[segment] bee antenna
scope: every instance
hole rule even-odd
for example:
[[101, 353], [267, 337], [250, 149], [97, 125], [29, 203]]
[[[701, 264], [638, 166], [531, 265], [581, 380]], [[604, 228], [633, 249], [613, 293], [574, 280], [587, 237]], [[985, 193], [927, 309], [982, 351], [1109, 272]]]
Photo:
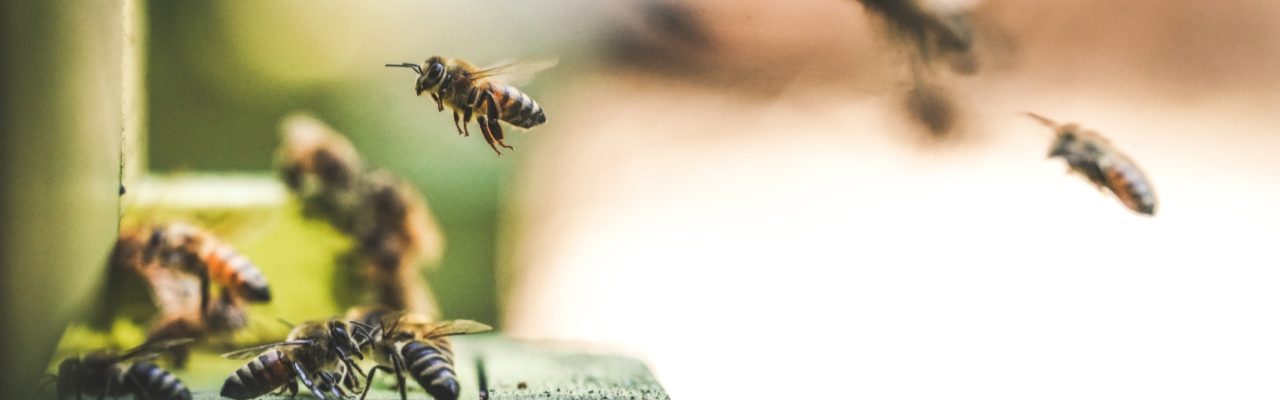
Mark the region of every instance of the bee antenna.
[[423, 72], [420, 65], [409, 63], [402, 63], [400, 64], [385, 64], [386, 67], [398, 67], [409, 68], [415, 71], [418, 74], [422, 76]]
[[1023, 112], [1022, 114], [1036, 120], [1046, 126], [1052, 128], [1058, 128], [1059, 124], [1055, 121], [1046, 117], [1030, 112]]

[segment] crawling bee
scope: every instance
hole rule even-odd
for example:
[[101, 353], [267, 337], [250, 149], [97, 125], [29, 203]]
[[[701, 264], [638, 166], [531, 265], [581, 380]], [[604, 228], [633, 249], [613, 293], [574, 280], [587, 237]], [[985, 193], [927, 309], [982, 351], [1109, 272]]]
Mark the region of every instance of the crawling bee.
[[[378, 370], [395, 375], [402, 400], [407, 400], [405, 372], [409, 375], [436, 400], [456, 400], [459, 396], [461, 388], [453, 369], [453, 353], [446, 336], [479, 333], [491, 330], [490, 326], [470, 320], [459, 320], [432, 322], [418, 314], [402, 315], [388, 312], [384, 309], [354, 309], [349, 315], [376, 324], [370, 335], [372, 340], [367, 344], [377, 365], [369, 370], [366, 381], [369, 385]], [[377, 321], [390, 318], [391, 322]]]
[[1157, 201], [1150, 181], [1138, 166], [1128, 157], [1117, 149], [1105, 138], [1093, 131], [1084, 129], [1074, 123], [1060, 124], [1048, 118], [1032, 113], [1025, 114], [1056, 131], [1056, 137], [1050, 149], [1048, 157], [1061, 157], [1066, 160], [1071, 170], [1084, 176], [1092, 182], [1100, 189], [1105, 188], [1115, 194], [1124, 205], [1136, 212], [1147, 215], [1154, 215]]
[[241, 400], [259, 397], [279, 388], [281, 392], [288, 390], [291, 395], [297, 395], [299, 379], [316, 397], [327, 398], [331, 394], [339, 398], [347, 397], [340, 384], [354, 391], [358, 386], [356, 373], [363, 374], [352, 358], [363, 359], [360, 348], [369, 341], [365, 330], [341, 320], [331, 319], [327, 321], [308, 321], [293, 328], [285, 341], [248, 348], [222, 355], [228, 358], [247, 358], [257, 353], [256, 358], [233, 373], [226, 379], [220, 393], [224, 397]]
[[230, 288], [234, 294], [251, 302], [267, 302], [271, 298], [268, 283], [257, 267], [229, 246], [208, 232], [189, 224], [174, 222], [123, 232], [119, 241], [133, 243], [125, 246], [118, 245], [117, 250], [123, 248], [134, 253], [118, 254], [117, 258], [137, 266], [146, 266], [156, 262], [200, 277], [200, 310], [210, 309], [210, 281], [215, 281], [224, 287]]
[[86, 396], [101, 398], [131, 395], [138, 399], [159, 400], [190, 400], [192, 397], [189, 391], [177, 377], [152, 363], [144, 361], [130, 362], [136, 359], [147, 357], [170, 346], [184, 343], [190, 341], [185, 339], [165, 341], [150, 341], [139, 346], [121, 353], [106, 351], [98, 351], [81, 356], [68, 358], [60, 363], [56, 377], [58, 399], [72, 398], [80, 399]]
[[546, 122], [546, 117], [541, 107], [533, 100], [512, 85], [501, 81], [497, 76], [506, 74], [519, 67], [528, 71], [550, 67], [555, 63], [531, 64], [507, 64], [489, 68], [480, 69], [462, 60], [433, 56], [420, 65], [410, 63], [386, 64], [387, 67], [400, 67], [412, 69], [419, 75], [414, 86], [417, 96], [427, 92], [436, 103], [438, 111], [443, 111], [446, 105], [452, 110], [456, 129], [463, 135], [469, 135], [467, 128], [474, 114], [485, 139], [494, 151], [501, 155], [499, 147], [513, 149], [505, 143], [503, 130], [498, 121], [504, 121], [517, 127], [528, 129]]

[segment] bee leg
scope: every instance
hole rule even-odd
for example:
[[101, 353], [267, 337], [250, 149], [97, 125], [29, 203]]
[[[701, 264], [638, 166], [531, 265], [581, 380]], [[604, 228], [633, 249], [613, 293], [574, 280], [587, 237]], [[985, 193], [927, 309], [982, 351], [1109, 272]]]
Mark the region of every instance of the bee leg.
[[453, 118], [455, 125], [455, 127], [460, 136], [461, 134], [462, 136], [462, 128], [459, 124], [460, 118], [459, 112], [455, 109], [453, 112]]
[[431, 97], [437, 104], [438, 111], [443, 111], [443, 107], [442, 102], [440, 98], [437, 94], [433, 93], [432, 92]]
[[199, 272], [200, 280], [200, 316], [207, 316], [209, 311], [208, 307], [210, 295], [210, 278], [208, 268], [207, 266], [201, 268]]
[[407, 367], [403, 366], [404, 362], [403, 358], [399, 354], [395, 354], [392, 358], [395, 373], [400, 394], [402, 400], [407, 400], [407, 386], [406, 379], [404, 376], [404, 370], [408, 369]]
[[374, 377], [377, 371], [381, 370], [388, 373], [394, 372], [391, 369], [384, 366], [379, 365], [370, 369], [366, 376], [366, 380], [365, 389], [361, 395], [360, 400], [364, 400], [368, 393], [369, 389], [371, 389], [373, 376]]
[[462, 127], [464, 136], [469, 136], [468, 126], [471, 121], [473, 114], [473, 108], [467, 107], [464, 111]]
[[481, 128], [482, 134], [486, 141], [496, 153], [500, 156], [501, 152], [496, 145], [490, 129], [490, 125], [488, 123], [488, 119], [484, 116], [479, 116], [477, 120]]
[[498, 145], [504, 148], [513, 149], [513, 147], [505, 144], [503, 131], [500, 122], [500, 114], [493, 96], [492, 93], [486, 92], [485, 94], [487, 106], [486, 109], [488, 115], [489, 127], [489, 131]]
[[299, 390], [298, 385], [296, 380], [290, 380], [286, 386], [287, 389], [290, 394], [290, 398], [296, 397]]
[[303, 385], [316, 396], [321, 398], [325, 398], [325, 394], [316, 387], [311, 379], [299, 363], [291, 363], [291, 365], [297, 375], [298, 379], [302, 380]]

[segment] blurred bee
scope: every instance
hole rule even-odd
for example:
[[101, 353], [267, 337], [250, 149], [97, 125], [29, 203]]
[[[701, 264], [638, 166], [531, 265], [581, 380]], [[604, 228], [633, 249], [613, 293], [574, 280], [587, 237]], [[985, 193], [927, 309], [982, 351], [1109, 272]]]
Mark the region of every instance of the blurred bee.
[[[119, 241], [131, 242], [123, 247], [136, 253], [118, 255], [138, 267], [157, 263], [196, 275], [200, 280], [200, 310], [208, 310], [210, 306], [210, 282], [215, 281], [236, 295], [251, 302], [266, 302], [270, 300], [270, 291], [266, 280], [257, 267], [246, 258], [208, 232], [189, 224], [174, 222], [123, 232]], [[123, 248], [118, 244], [117, 249]]]
[[360, 385], [357, 378], [364, 373], [354, 362], [353, 358], [364, 359], [360, 349], [369, 341], [367, 330], [337, 319], [325, 321], [309, 321], [292, 328], [285, 341], [248, 348], [222, 355], [228, 358], [240, 359], [258, 355], [254, 359], [230, 375], [225, 381], [220, 393], [224, 397], [241, 400], [259, 397], [279, 388], [282, 394], [286, 389], [292, 396], [298, 393], [297, 380], [301, 381], [313, 394], [323, 399], [331, 395], [341, 399], [348, 396], [339, 385], [353, 391]]
[[485, 139], [494, 151], [501, 155], [500, 147], [510, 149], [514, 147], [505, 144], [503, 130], [498, 121], [503, 121], [520, 128], [528, 129], [546, 122], [546, 117], [541, 107], [533, 100], [512, 85], [496, 77], [510, 73], [518, 67], [528, 73], [553, 66], [554, 62], [534, 64], [506, 64], [495, 67], [480, 69], [462, 60], [433, 56], [420, 65], [410, 63], [386, 64], [387, 67], [400, 67], [412, 69], [419, 75], [414, 86], [417, 96], [427, 92], [436, 103], [438, 111], [443, 111], [446, 105], [453, 111], [453, 118], [459, 134], [468, 135], [467, 126], [475, 114]]
[[889, 30], [915, 48], [920, 59], [926, 63], [930, 63], [937, 57], [944, 57], [950, 64], [951, 69], [956, 73], [971, 74], [977, 71], [977, 61], [972, 53], [975, 34], [967, 14], [963, 10], [951, 8], [936, 1], [912, 0], [859, 0], [868, 11], [881, 16], [888, 25]]
[[436, 400], [456, 400], [459, 396], [461, 388], [453, 368], [454, 356], [447, 336], [478, 333], [493, 330], [490, 326], [470, 320], [459, 320], [432, 322], [423, 316], [415, 314], [402, 315], [388, 312], [384, 309], [353, 309], [347, 316], [375, 324], [370, 336], [372, 340], [367, 344], [377, 365], [369, 370], [366, 381], [368, 386], [378, 370], [395, 375], [402, 400], [407, 400], [405, 373], [409, 375]]
[[365, 171], [360, 157], [352, 143], [348, 139], [314, 118], [306, 115], [294, 115], [285, 119], [281, 126], [282, 142], [277, 158], [278, 169], [287, 187], [302, 200], [303, 211], [308, 217], [324, 219], [340, 231], [348, 232], [353, 229], [354, 212], [359, 209], [360, 198], [356, 189]]
[[132, 396], [139, 399], [158, 400], [189, 400], [193, 397], [183, 383], [171, 373], [149, 362], [144, 361], [130, 362], [133, 360], [150, 356], [170, 346], [185, 343], [188, 339], [164, 341], [150, 341], [139, 346], [121, 353], [106, 351], [97, 351], [78, 357], [70, 357], [60, 363], [56, 377], [57, 389], [57, 398], [62, 399], [72, 398], [80, 399], [86, 396], [101, 398], [108, 397]]
[[[311, 117], [292, 116], [282, 124], [283, 144], [278, 159], [281, 175], [289, 189], [301, 200], [306, 217], [324, 220], [356, 242], [353, 251], [338, 262], [348, 267], [335, 271], [342, 274], [333, 281], [341, 284], [334, 292], [339, 303], [351, 305], [371, 300], [388, 308], [435, 315], [439, 312], [429, 288], [422, 276], [421, 267], [437, 263], [443, 254], [444, 239], [425, 201], [414, 186], [385, 171], [366, 170], [355, 148], [345, 137]], [[351, 281], [366, 282], [371, 290], [351, 293]], [[372, 294], [372, 299], [358, 298], [367, 293]]]
[[1075, 123], [1061, 124], [1042, 116], [1027, 112], [1028, 116], [1055, 130], [1056, 137], [1050, 149], [1048, 157], [1063, 157], [1071, 170], [1082, 175], [1101, 189], [1105, 188], [1113, 193], [1126, 206], [1136, 212], [1146, 215], [1154, 215], [1157, 201], [1150, 181], [1138, 166], [1127, 156], [1114, 147], [1108, 140], [1095, 132], [1083, 129]]

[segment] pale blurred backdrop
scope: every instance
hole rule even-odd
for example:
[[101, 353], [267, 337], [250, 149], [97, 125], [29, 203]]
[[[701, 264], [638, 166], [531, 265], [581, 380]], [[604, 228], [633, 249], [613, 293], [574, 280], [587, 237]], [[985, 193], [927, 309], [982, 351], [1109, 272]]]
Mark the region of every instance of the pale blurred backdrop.
[[[938, 71], [929, 78], [952, 95], [955, 126], [946, 135], [929, 135], [902, 111], [912, 78], [905, 51], [853, 0], [787, 2], [759, 0], [344, 3], [296, 1], [149, 4], [149, 158], [152, 170], [267, 171], [280, 117], [304, 109], [347, 133], [368, 159], [418, 183], [444, 229], [449, 245], [443, 266], [429, 277], [447, 316], [495, 322], [509, 335], [580, 343], [642, 357], [675, 398], [978, 398], [991, 399], [1274, 398], [1280, 395], [1280, 258], [1274, 249], [1280, 237], [1280, 76], [1280, 3], [1265, 1], [953, 1], [947, 5], [971, 11], [979, 70], [971, 76]], [[413, 97], [411, 73], [381, 64], [420, 61], [436, 53], [485, 64], [506, 59], [559, 57], [560, 64], [523, 88], [547, 110], [548, 124], [507, 137], [516, 150], [496, 158], [479, 136], [457, 137], [447, 113], [437, 113], [429, 99]], [[1151, 177], [1160, 203], [1154, 218], [1136, 215], [1067, 170], [1061, 160], [1045, 160], [1051, 131], [1018, 114], [1026, 110], [1097, 129], [1129, 154]]]

